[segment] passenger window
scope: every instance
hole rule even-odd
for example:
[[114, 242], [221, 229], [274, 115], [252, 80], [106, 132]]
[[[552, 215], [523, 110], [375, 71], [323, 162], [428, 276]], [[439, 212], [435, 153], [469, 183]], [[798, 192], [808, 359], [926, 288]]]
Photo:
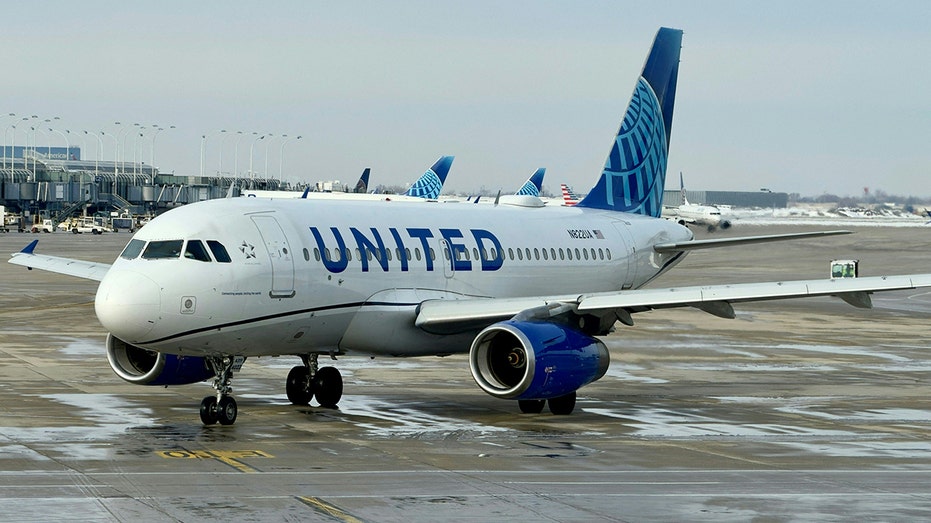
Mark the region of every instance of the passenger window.
[[508, 248], [508, 258], [511, 260], [515, 259], [514, 258], [513, 250], [512, 248]]
[[477, 262], [480, 258], [479, 257], [479, 253], [477, 248], [473, 248], [473, 257]]
[[213, 240], [207, 240], [207, 244], [209, 248], [212, 253], [214, 258], [217, 262], [224, 263], [230, 263], [231, 259], [227, 251], [223, 245], [219, 241]]
[[544, 247], [542, 250], [543, 259], [546, 260], [548, 260], [548, 253], [546, 249]]
[[414, 252], [416, 257], [417, 262], [418, 261], [421, 261], [421, 253], [419, 249], [420, 248], [415, 248]]
[[134, 259], [139, 256], [145, 246], [145, 241], [137, 239], [132, 239], [126, 246], [119, 257], [126, 259]]
[[611, 253], [610, 249], [606, 249], [606, 254], [607, 260], [611, 260]]
[[317, 262], [321, 261], [321, 258], [319, 249], [315, 247], [314, 250], [314, 257]]
[[564, 248], [559, 248], [559, 256], [560, 260], [565, 260], [565, 253], [563, 249]]
[[183, 242], [182, 240], [172, 240], [168, 241], [156, 241], [150, 242], [143, 253], [142, 257], [145, 259], [163, 259], [180, 258]]
[[551, 248], [550, 251], [551, 255], [551, 259], [555, 261], [557, 256], [555, 248]]
[[566, 251], [568, 260], [573, 260], [572, 250], [567, 248]]
[[523, 252], [519, 247], [517, 250], [517, 256], [518, 260], [523, 260]]
[[307, 248], [303, 248], [303, 253], [305, 261], [309, 261], [310, 259], [309, 252]]
[[209, 255], [201, 240], [188, 240], [185, 250], [184, 255], [185, 258], [205, 262], [210, 262], [211, 260]]
[[[534, 248], [533, 252], [534, 254], [534, 259], [536, 260], [540, 260], [540, 255], [539, 250], [538, 248]], [[529, 255], [528, 256], [529, 258]]]

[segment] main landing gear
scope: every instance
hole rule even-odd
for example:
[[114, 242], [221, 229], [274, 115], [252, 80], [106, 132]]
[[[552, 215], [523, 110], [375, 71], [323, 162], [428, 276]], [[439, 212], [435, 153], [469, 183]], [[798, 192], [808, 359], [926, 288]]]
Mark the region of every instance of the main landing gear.
[[573, 412], [576, 401], [576, 392], [574, 391], [566, 395], [545, 400], [518, 400], [519, 407], [522, 413], [531, 413], [536, 414], [541, 413], [547, 403], [552, 414], [557, 415], [568, 415]]
[[232, 391], [231, 384], [232, 375], [235, 359], [228, 357], [216, 357], [208, 358], [207, 361], [216, 374], [214, 381], [214, 387], [217, 392], [215, 396], [205, 397], [201, 403], [200, 410], [200, 418], [205, 425], [212, 425], [218, 422], [222, 425], [231, 425], [235, 422], [238, 412], [237, 402], [230, 395]]
[[335, 367], [326, 367], [318, 368], [318, 354], [301, 355], [304, 365], [294, 366], [289, 373], [286, 384], [287, 398], [295, 405], [308, 405], [315, 396], [322, 407], [336, 408], [343, 391], [342, 376]]

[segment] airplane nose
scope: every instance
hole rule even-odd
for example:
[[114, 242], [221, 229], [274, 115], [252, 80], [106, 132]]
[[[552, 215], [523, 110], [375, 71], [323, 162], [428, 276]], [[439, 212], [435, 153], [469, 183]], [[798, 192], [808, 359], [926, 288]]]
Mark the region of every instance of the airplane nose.
[[112, 334], [125, 342], [136, 343], [143, 341], [156, 325], [160, 315], [160, 286], [150, 278], [137, 272], [121, 270], [115, 271], [111, 270], [100, 283], [95, 300], [95, 311], [100, 323]]

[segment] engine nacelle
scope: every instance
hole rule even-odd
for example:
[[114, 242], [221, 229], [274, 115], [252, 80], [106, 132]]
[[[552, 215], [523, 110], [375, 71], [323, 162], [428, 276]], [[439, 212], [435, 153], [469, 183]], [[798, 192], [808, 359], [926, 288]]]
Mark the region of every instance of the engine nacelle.
[[196, 383], [214, 377], [215, 373], [211, 370], [204, 359], [199, 357], [170, 355], [153, 351], [129, 344], [109, 333], [106, 342], [108, 360], [111, 367], [116, 374], [124, 380], [137, 385], [152, 385], [156, 386], [177, 385]]
[[481, 331], [472, 343], [470, 351], [470, 365], [473, 378], [486, 393], [499, 398], [523, 400], [536, 399], [547, 399], [565, 395], [601, 378], [607, 370], [610, 358], [606, 346], [599, 340], [559, 324], [508, 320], [494, 324]]

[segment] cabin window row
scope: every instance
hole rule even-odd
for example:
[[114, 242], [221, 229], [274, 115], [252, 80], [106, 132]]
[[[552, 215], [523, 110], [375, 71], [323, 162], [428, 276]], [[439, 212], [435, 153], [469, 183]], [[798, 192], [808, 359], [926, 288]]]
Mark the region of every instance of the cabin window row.
[[[526, 260], [548, 261], [552, 260], [587, 261], [610, 261], [612, 257], [610, 249], [598, 248], [507, 248], [505, 259], [521, 261]], [[470, 254], [468, 249], [456, 252], [456, 260], [461, 261], [481, 260], [490, 261], [499, 259], [497, 249], [478, 249], [473, 247]], [[393, 251], [389, 249], [384, 250], [387, 261], [392, 261], [395, 256], [398, 260], [421, 261], [423, 257], [420, 248], [408, 248], [402, 249], [398, 248]], [[324, 249], [322, 256], [328, 261], [335, 261], [338, 257], [349, 261], [362, 259], [362, 253], [359, 248], [353, 249], [345, 248], [342, 256], [338, 256], [339, 250], [335, 249]], [[369, 262], [375, 260], [382, 262], [382, 251], [366, 250], [366, 257]], [[318, 248], [314, 248], [314, 261], [321, 261], [321, 252]], [[434, 249], [429, 248], [429, 259], [435, 262], [436, 256]], [[446, 260], [450, 260], [450, 251], [444, 248], [443, 253]], [[310, 257], [309, 251], [304, 249], [304, 259], [309, 261]]]

